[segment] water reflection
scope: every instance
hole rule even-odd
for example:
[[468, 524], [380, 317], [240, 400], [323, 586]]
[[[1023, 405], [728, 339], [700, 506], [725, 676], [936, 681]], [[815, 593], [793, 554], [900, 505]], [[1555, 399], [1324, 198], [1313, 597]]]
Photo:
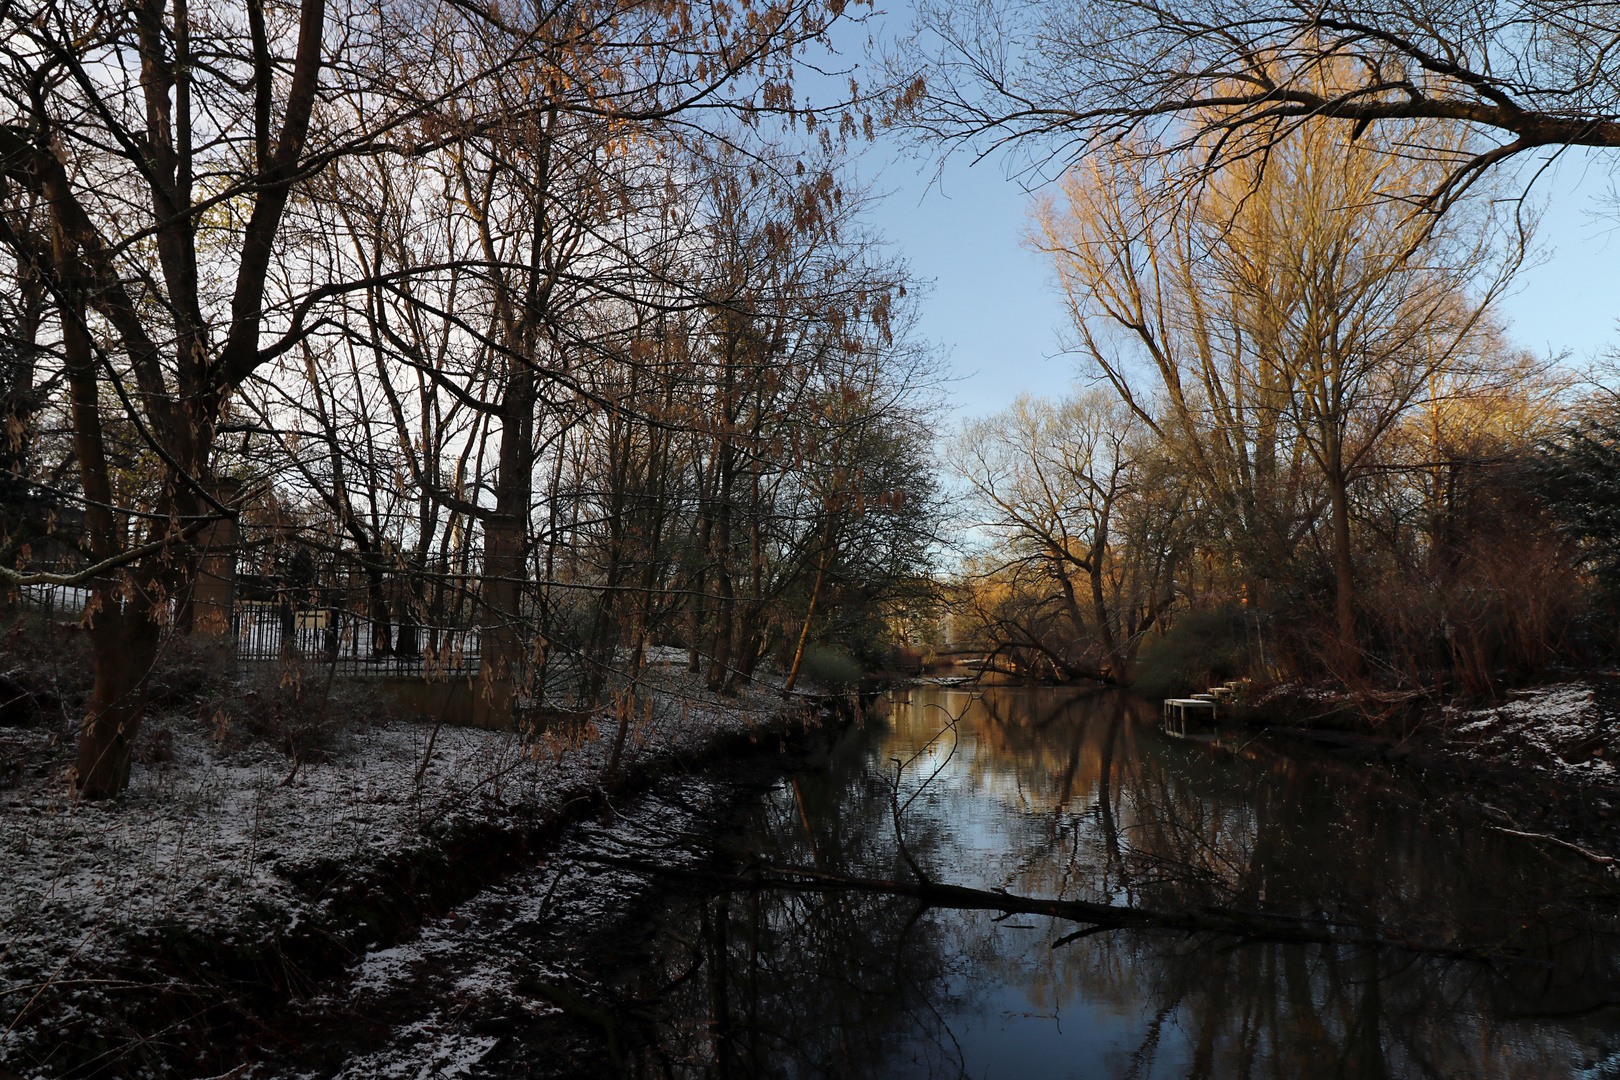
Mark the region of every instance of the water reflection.
[[1386, 772], [1319, 759], [1257, 739], [1219, 747], [1160, 735], [1152, 708], [1125, 695], [995, 689], [976, 695], [930, 688], [899, 697], [864, 730], [849, 733], [823, 764], [786, 780], [743, 825], [742, 843], [777, 860], [872, 876], [905, 876], [892, 816], [897, 789], [908, 849], [934, 878], [980, 887], [1163, 908], [1206, 903], [1380, 924], [1416, 936], [1495, 949], [1504, 959], [1492, 965], [1425, 958], [1391, 950], [1219, 940], [1158, 932], [1099, 933], [1053, 948], [1075, 925], [1028, 917], [924, 910], [910, 900], [836, 892], [747, 891], [672, 899], [663, 914], [653, 962], [620, 990], [647, 1022], [647, 1040], [629, 1053], [631, 1071], [641, 1076], [928, 1077], [1564, 1077], [1620, 1075], [1620, 1031], [1609, 897], [1615, 888], [1590, 865], [1493, 830], [1463, 803]]

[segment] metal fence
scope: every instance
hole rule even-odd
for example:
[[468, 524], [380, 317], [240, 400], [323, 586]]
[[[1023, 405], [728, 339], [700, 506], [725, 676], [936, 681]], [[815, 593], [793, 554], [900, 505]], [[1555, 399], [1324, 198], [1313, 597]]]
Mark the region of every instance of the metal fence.
[[298, 603], [290, 594], [273, 599], [238, 601], [232, 609], [232, 633], [237, 660], [248, 662], [284, 662], [291, 659], [332, 667], [344, 674], [417, 674], [449, 676], [475, 674], [479, 666], [479, 630], [475, 627], [428, 626], [410, 621], [381, 620], [346, 608]]
[[[409, 619], [373, 617], [362, 603], [354, 609], [335, 603], [311, 603], [311, 589], [267, 589], [262, 586], [253, 590], [258, 599], [238, 599], [231, 605], [230, 638], [236, 661], [245, 663], [296, 662], [330, 667], [343, 674], [407, 674], [445, 677], [476, 674], [480, 661], [480, 632], [476, 626], [425, 625]], [[79, 621], [90, 598], [90, 589], [82, 586], [30, 585], [17, 588], [16, 604], [52, 619]], [[175, 624], [176, 604], [170, 600], [169, 625]], [[328, 599], [344, 594], [327, 589]]]
[[51, 618], [78, 620], [89, 600], [91, 590], [81, 586], [30, 585], [18, 587], [17, 601], [19, 605], [42, 613]]

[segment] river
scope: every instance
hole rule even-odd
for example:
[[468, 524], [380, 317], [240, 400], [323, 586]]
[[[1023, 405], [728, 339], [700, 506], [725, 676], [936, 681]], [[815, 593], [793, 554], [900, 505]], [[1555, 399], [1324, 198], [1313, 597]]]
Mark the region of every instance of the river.
[[[578, 994], [532, 978], [525, 992], [562, 1004], [569, 1031], [521, 1026], [471, 1072], [491, 1076], [1084, 1078], [1393, 1077], [1563, 1078], [1620, 1076], [1620, 956], [1615, 948], [1620, 881], [1609, 869], [1546, 842], [1507, 834], [1468, 792], [1246, 732], [1180, 738], [1161, 732], [1153, 705], [1117, 692], [924, 686], [897, 692], [785, 775], [772, 769], [718, 798], [713, 778], [573, 836], [529, 886], [514, 882], [506, 910], [544, 886], [549, 912], [590, 904], [628, 879], [597, 856], [678, 865], [678, 876], [634, 875], [643, 885], [603, 948], [570, 969]], [[1286, 944], [1159, 930], [1116, 930], [1073, 937], [1078, 924], [1044, 917], [924, 908], [911, 898], [842, 890], [786, 890], [704, 882], [713, 858], [692, 852], [716, 840], [773, 861], [848, 875], [909, 880], [908, 854], [930, 879], [978, 888], [1176, 911], [1208, 906], [1321, 919], [1493, 955], [1490, 963], [1348, 944]]]
[[[1613, 882], [1591, 863], [1497, 831], [1473, 806], [1404, 776], [1237, 734], [1221, 746], [1162, 734], [1152, 706], [1120, 694], [994, 688], [977, 693], [927, 686], [896, 695], [820, 762], [784, 780], [743, 817], [737, 839], [776, 861], [889, 878], [908, 874], [894, 840], [896, 775], [907, 848], [931, 878], [974, 887], [1158, 907], [1208, 903], [1377, 923], [1429, 939], [1466, 940], [1512, 953], [1493, 965], [1358, 947], [1235, 942], [1167, 932], [1114, 930], [1052, 947], [1077, 925], [1045, 918], [920, 909], [911, 899], [841, 893], [748, 891], [679, 898], [660, 911], [655, 957], [625, 991], [659, 997], [662, 1058], [717, 1076], [1026, 1077], [1571, 1077], [1620, 1075], [1620, 1013], [1612, 1004], [1616, 958], [1600, 902], [1585, 899]], [[701, 956], [706, 969], [659, 993]]]

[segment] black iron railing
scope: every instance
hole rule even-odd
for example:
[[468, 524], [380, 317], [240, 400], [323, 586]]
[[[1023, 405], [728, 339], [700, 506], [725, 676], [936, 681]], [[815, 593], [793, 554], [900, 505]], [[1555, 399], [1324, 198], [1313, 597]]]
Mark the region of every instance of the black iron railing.
[[[328, 665], [343, 674], [406, 674], [449, 677], [476, 674], [480, 659], [480, 632], [476, 626], [427, 625], [408, 618], [378, 618], [365, 610], [310, 602], [310, 589], [255, 589], [259, 599], [236, 600], [231, 607], [229, 638], [237, 662], [258, 663], [297, 661], [307, 665]], [[85, 586], [29, 585], [16, 589], [17, 605], [53, 619], [78, 621], [91, 595]], [[168, 623], [175, 626], [176, 604], [171, 600]]]
[[232, 636], [237, 660], [245, 662], [282, 662], [293, 658], [312, 665], [328, 665], [345, 674], [421, 674], [450, 676], [476, 673], [479, 665], [479, 630], [475, 627], [425, 625], [408, 620], [382, 619], [341, 607], [299, 603], [289, 592], [272, 599], [237, 601], [232, 612]]

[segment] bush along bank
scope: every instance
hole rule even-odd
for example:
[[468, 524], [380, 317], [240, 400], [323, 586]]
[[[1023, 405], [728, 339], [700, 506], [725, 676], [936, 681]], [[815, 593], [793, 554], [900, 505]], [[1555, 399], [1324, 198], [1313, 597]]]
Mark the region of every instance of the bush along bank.
[[[12, 1076], [210, 1076], [232, 1069], [279, 1036], [275, 1017], [375, 948], [410, 937], [419, 925], [535, 859], [565, 826], [672, 771], [728, 755], [777, 750], [792, 732], [837, 721], [836, 699], [799, 697], [786, 704], [772, 689], [721, 699], [693, 685], [671, 683], [643, 699], [614, 760], [619, 724], [606, 717], [572, 732], [532, 737], [391, 720], [358, 727], [333, 738], [319, 760], [300, 766], [266, 743], [237, 744], [199, 722], [171, 724], [161, 754], [138, 765], [128, 795], [106, 804], [71, 803], [58, 770], [41, 770], [0, 796], [0, 879], [9, 883], [0, 900], [0, 1059]], [[63, 733], [38, 725], [27, 730], [39, 759]]]

